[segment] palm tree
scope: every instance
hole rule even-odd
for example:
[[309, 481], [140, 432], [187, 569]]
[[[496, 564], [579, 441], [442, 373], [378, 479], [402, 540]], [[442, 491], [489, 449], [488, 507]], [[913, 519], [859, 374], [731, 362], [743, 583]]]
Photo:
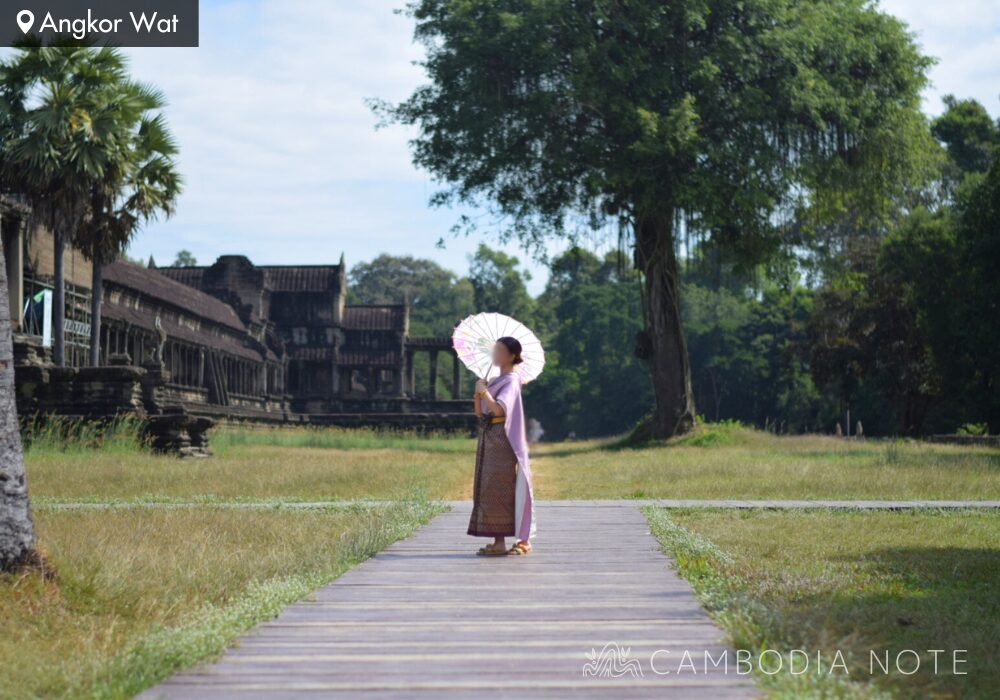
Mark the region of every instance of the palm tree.
[[0, 179], [5, 189], [26, 195], [36, 216], [52, 230], [54, 250], [53, 339], [53, 359], [58, 366], [65, 363], [64, 321], [65, 317], [65, 288], [64, 253], [66, 244], [74, 242], [79, 228], [85, 217], [95, 183], [105, 177], [109, 162], [115, 156], [118, 127], [109, 108], [126, 76], [124, 56], [116, 49], [55, 45], [46, 47], [24, 44], [13, 58], [0, 63], [0, 123], [4, 129], [0, 142]]
[[160, 215], [171, 216], [181, 188], [181, 179], [173, 159], [178, 150], [162, 115], [150, 113], [163, 107], [165, 102], [161, 93], [147, 86], [132, 82], [121, 83], [118, 97], [109, 104], [109, 113], [103, 116], [116, 124], [115, 147], [104, 170], [104, 176], [94, 182], [87, 219], [76, 240], [92, 263], [92, 281], [90, 365], [100, 365], [100, 349], [103, 266], [123, 253], [134, 235], [142, 225]]

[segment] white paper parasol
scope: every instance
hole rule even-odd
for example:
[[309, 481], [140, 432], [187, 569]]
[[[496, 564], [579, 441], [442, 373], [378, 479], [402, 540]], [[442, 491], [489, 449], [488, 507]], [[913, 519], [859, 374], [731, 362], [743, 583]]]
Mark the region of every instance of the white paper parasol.
[[527, 383], [538, 377], [544, 367], [545, 361], [542, 345], [533, 332], [517, 320], [503, 314], [488, 312], [468, 316], [455, 327], [452, 338], [453, 346], [460, 360], [479, 378], [487, 379], [493, 366], [491, 355], [493, 347], [499, 338], [509, 336], [515, 338], [521, 343], [522, 349], [521, 355], [523, 362], [515, 365], [513, 370], [521, 377], [522, 383]]

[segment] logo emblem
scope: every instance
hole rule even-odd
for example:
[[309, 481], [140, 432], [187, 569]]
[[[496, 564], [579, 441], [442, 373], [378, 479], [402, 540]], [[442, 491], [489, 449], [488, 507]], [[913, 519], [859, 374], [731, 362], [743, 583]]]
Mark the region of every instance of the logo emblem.
[[33, 25], [34, 21], [34, 13], [26, 9], [21, 11], [17, 14], [17, 18], [16, 20], [23, 33], [27, 34]]
[[608, 642], [599, 653], [594, 648], [587, 655], [588, 661], [583, 667], [583, 677], [592, 676], [611, 678], [619, 678], [626, 675], [630, 675], [635, 678], [643, 678], [643, 670], [638, 660], [630, 657], [630, 647], [621, 647], [615, 642]]

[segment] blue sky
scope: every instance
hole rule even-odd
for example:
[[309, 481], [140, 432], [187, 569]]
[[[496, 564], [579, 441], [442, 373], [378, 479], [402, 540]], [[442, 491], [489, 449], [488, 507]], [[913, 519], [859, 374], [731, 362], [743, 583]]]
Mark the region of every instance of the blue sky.
[[[163, 89], [169, 102], [167, 118], [181, 145], [180, 165], [187, 184], [173, 219], [151, 225], [138, 236], [129, 254], [169, 265], [179, 249], [190, 249], [202, 264], [223, 253], [243, 253], [260, 264], [333, 263], [344, 253], [348, 266], [386, 252], [427, 257], [463, 274], [479, 239], [454, 238], [448, 232], [457, 215], [454, 211], [428, 209], [427, 200], [436, 188], [429, 175], [412, 167], [407, 142], [411, 134], [400, 126], [375, 131], [375, 119], [363, 102], [367, 97], [401, 100], [423, 81], [420, 68], [411, 64], [422, 55], [411, 40], [412, 20], [392, 12], [402, 0], [244, 0], [240, 1], [202, 0], [199, 49], [129, 49], [134, 75]], [[1000, 3], [995, 0], [884, 0], [882, 6], [908, 23], [927, 53], [939, 59], [923, 106], [930, 115], [940, 113], [942, 94], [978, 98], [994, 116], [1000, 115]], [[513, 243], [502, 247], [521, 258], [534, 277], [529, 288], [536, 293], [544, 286], [546, 271]]]

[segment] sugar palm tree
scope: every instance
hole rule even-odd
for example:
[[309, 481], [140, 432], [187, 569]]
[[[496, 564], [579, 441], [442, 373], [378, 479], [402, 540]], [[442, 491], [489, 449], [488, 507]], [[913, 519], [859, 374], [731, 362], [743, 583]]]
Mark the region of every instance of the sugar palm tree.
[[165, 102], [161, 93], [147, 86], [132, 82], [121, 83], [118, 98], [108, 103], [108, 113], [100, 115], [116, 124], [116, 137], [102, 177], [94, 182], [85, 223], [78, 233], [77, 242], [92, 263], [92, 288], [90, 365], [100, 365], [100, 343], [103, 266], [124, 252], [132, 238], [142, 225], [160, 215], [171, 216], [181, 188], [181, 179], [174, 160], [178, 150], [162, 115], [152, 113], [164, 107]]
[[65, 286], [64, 253], [66, 244], [74, 242], [80, 226], [85, 218], [95, 183], [106, 177], [106, 170], [118, 151], [117, 140], [120, 129], [108, 104], [120, 97], [119, 90], [126, 77], [124, 56], [115, 48], [91, 48], [59, 45], [44, 47], [26, 44], [12, 57], [0, 63], [0, 125], [4, 130], [0, 142], [0, 181], [5, 189], [26, 196], [36, 217], [47, 224], [52, 233], [54, 249], [53, 340], [53, 359], [59, 366], [65, 363], [64, 321], [65, 317]]

